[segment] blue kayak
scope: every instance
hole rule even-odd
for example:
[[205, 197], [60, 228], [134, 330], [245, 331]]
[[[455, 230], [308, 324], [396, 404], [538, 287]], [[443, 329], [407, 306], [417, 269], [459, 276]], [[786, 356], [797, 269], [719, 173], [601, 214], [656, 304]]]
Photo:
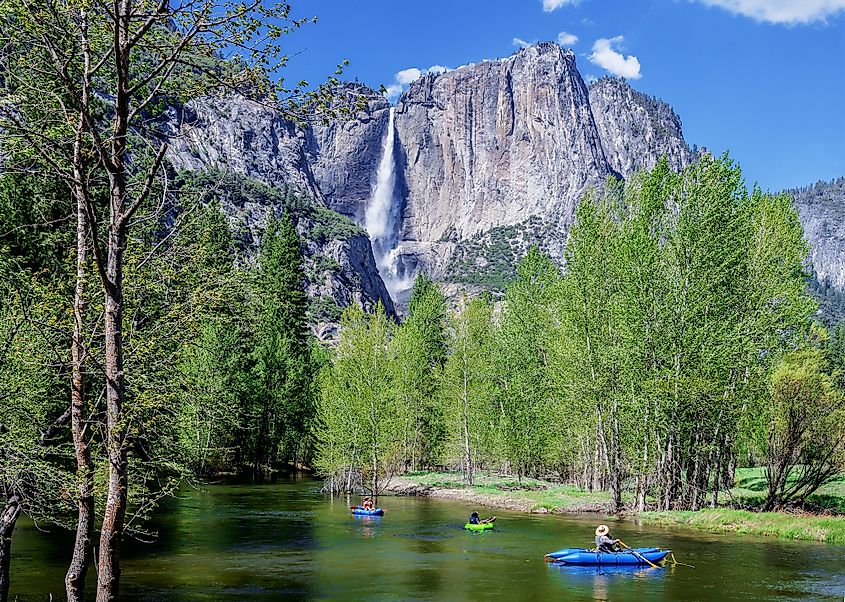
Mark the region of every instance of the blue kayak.
[[550, 553], [545, 556], [558, 564], [575, 565], [631, 566], [648, 565], [644, 558], [650, 562], [656, 564], [664, 559], [671, 551], [653, 547], [651, 548], [635, 548], [636, 554], [632, 551], [626, 551], [610, 553], [593, 551], [581, 548], [569, 548]]
[[362, 508], [352, 508], [352, 513], [357, 515], [372, 516], [384, 516], [384, 509], [377, 508], [370, 510], [366, 510]]

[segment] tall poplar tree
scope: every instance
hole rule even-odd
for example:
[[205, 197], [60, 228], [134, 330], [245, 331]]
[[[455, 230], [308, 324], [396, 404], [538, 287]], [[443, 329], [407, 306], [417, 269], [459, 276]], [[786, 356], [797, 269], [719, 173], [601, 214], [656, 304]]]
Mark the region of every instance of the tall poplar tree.
[[392, 474], [400, 469], [406, 420], [401, 407], [397, 407], [391, 368], [392, 357], [389, 345], [392, 325], [379, 303], [374, 314], [369, 316], [356, 306], [351, 306], [344, 311], [341, 320], [340, 337], [335, 354], [321, 374], [321, 391], [317, 414], [317, 445], [316, 464], [321, 473], [329, 479], [332, 489], [337, 491], [350, 490], [357, 483], [376, 494], [381, 492]]
[[492, 306], [486, 298], [465, 299], [462, 307], [452, 319], [449, 353], [444, 369], [442, 391], [450, 451], [458, 455], [462, 472], [466, 483], [473, 484], [475, 468], [494, 459], [493, 448], [499, 416], [495, 401], [494, 344], [495, 338], [492, 320]]
[[405, 408], [405, 414], [408, 418], [406, 444], [409, 465], [413, 471], [418, 467], [437, 463], [441, 454], [445, 431], [445, 426], [437, 394], [441, 373], [446, 357], [446, 339], [447, 317], [446, 300], [438, 286], [424, 272], [417, 276], [409, 302], [408, 315], [403, 323], [396, 331], [392, 344], [395, 361], [395, 388], [399, 403]]
[[548, 418], [553, 405], [549, 368], [549, 350], [555, 330], [552, 310], [561, 280], [561, 273], [549, 257], [533, 247], [517, 267], [517, 278], [508, 286], [505, 296], [505, 304], [497, 334], [495, 357], [499, 385], [498, 400], [500, 411], [501, 443], [505, 458], [517, 476], [536, 475], [547, 462], [553, 436]]

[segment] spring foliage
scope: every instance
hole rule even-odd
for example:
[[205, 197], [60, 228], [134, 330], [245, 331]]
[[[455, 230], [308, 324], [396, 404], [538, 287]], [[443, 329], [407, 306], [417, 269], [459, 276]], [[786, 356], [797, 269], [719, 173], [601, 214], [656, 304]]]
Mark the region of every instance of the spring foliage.
[[[580, 203], [564, 256], [565, 270], [535, 248], [527, 253], [497, 308], [483, 299], [465, 300], [449, 319], [447, 328], [429, 328], [413, 304], [408, 318], [400, 327], [383, 327], [383, 317], [349, 312], [343, 323], [340, 348], [323, 375], [317, 463], [335, 490], [388, 477], [401, 469], [445, 464], [461, 471], [470, 484], [477, 469], [496, 469], [520, 476], [554, 475], [587, 488], [610, 490], [617, 509], [628, 492], [638, 507], [695, 509], [718, 502], [719, 492], [730, 486], [736, 462], [784, 456], [773, 448], [796, 429], [783, 422], [788, 390], [804, 391], [808, 403], [800, 404], [837, 434], [837, 446], [844, 431], [832, 402], [836, 377], [795, 361], [815, 352], [809, 325], [816, 306], [806, 294], [805, 262], [808, 249], [790, 197], [746, 190], [738, 167], [726, 158], [704, 157], [680, 174], [670, 172], [666, 161], [625, 183], [609, 180], [602, 194], [590, 193]], [[799, 456], [822, 466], [821, 481], [841, 469], [841, 454], [809, 446], [803, 437], [783, 472], [790, 476]], [[369, 456], [364, 451], [368, 428], [384, 437]], [[435, 297], [427, 280], [420, 279], [413, 297]], [[397, 418], [375, 426], [365, 409]], [[775, 494], [782, 503], [789, 491], [778, 484]], [[433, 422], [442, 428], [418, 428]]]

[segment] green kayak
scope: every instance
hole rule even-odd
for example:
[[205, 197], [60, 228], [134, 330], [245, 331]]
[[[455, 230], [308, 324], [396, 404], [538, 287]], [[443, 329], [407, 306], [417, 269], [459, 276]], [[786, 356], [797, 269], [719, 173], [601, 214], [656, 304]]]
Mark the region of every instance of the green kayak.
[[475, 531], [481, 531], [492, 530], [494, 527], [494, 522], [489, 522], [487, 523], [483, 523], [477, 524], [467, 523], [463, 526], [466, 530]]

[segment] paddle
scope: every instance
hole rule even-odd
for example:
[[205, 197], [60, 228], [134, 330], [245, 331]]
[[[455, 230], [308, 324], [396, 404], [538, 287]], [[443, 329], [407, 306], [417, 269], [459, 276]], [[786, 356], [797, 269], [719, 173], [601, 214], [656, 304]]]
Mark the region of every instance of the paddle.
[[641, 554], [635, 550], [631, 548], [621, 540], [617, 538], [617, 542], [621, 544], [625, 548], [629, 550], [636, 556], [647, 563], [654, 568], [660, 568], [655, 564], [653, 563]]
[[692, 568], [696, 568], [692, 565], [680, 562], [676, 560], [673, 552], [670, 552], [671, 558], [674, 565], [679, 565], [686, 566]]

